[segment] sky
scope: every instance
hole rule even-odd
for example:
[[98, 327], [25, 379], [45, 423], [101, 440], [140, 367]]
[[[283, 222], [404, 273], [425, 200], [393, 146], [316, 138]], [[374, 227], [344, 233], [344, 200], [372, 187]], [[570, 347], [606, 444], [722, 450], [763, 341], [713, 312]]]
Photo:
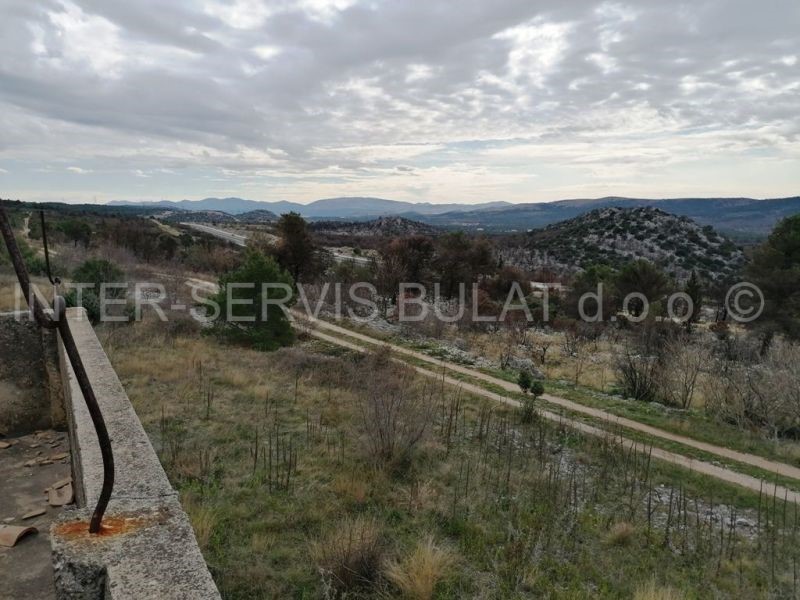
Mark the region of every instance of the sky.
[[606, 2], [583, 0], [169, 0], [0, 0], [0, 196], [19, 199], [94, 202], [238, 196], [251, 199], [307, 201], [336, 196], [370, 196], [426, 202], [529, 202], [614, 195], [646, 197], [713, 196], [779, 197], [800, 194], [800, 8], [798, 0], [721, 0]]

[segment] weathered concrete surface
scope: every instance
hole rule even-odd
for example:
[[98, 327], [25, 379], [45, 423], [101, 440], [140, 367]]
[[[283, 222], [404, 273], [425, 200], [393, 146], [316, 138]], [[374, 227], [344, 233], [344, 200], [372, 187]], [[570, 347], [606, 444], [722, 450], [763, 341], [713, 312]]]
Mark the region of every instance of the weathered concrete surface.
[[[38, 533], [25, 536], [12, 548], [0, 547], [0, 598], [25, 598], [47, 600], [55, 598], [55, 592], [49, 533], [50, 526], [62, 509], [48, 505], [47, 496], [42, 491], [70, 475], [69, 458], [52, 461], [51, 457], [60, 456], [69, 448], [65, 433], [49, 430], [27, 436], [2, 439], [13, 445], [0, 451], [0, 523], [17, 526], [32, 526], [38, 528]], [[35, 509], [45, 509], [46, 513], [23, 521], [22, 516]]]
[[[68, 309], [67, 314], [71, 330], [104, 417], [111, 440], [117, 466], [113, 499], [151, 499], [161, 497], [174, 497], [178, 494], [172, 487], [118, 377], [82, 309]], [[95, 505], [102, 486], [102, 456], [89, 412], [68, 359], [60, 346], [60, 358], [71, 443], [73, 448], [76, 480], [84, 484], [78, 497], [80, 505]]]
[[52, 428], [61, 430], [66, 428], [63, 398], [58, 362], [56, 333], [36, 326], [27, 312], [0, 313], [0, 431], [12, 435], [23, 435], [39, 429]]
[[0, 317], [0, 432], [9, 435], [23, 435], [39, 429], [48, 429], [51, 424], [51, 406], [45, 383], [46, 379], [41, 338], [38, 327], [24, 317], [11, 313]]
[[60, 598], [111, 598], [116, 600], [167, 599], [202, 599], [219, 597], [196, 543], [193, 531], [176, 497], [157, 501], [124, 501], [112, 502], [107, 516], [107, 532], [99, 536], [90, 535], [87, 530], [91, 509], [87, 508], [64, 514], [59, 524], [53, 526], [53, 559], [56, 575], [56, 585]]
[[102, 460], [96, 434], [73, 371], [60, 347], [60, 357], [73, 458], [73, 469], [80, 510], [67, 513], [51, 529], [57, 593], [59, 598], [166, 599], [194, 599], [219, 598], [219, 594], [203, 559], [187, 517], [123, 388], [82, 309], [69, 309], [67, 315], [71, 329], [106, 422], [114, 451], [116, 470], [116, 483], [105, 521], [110, 527], [109, 535], [88, 536], [88, 519], [99, 495], [102, 484]]

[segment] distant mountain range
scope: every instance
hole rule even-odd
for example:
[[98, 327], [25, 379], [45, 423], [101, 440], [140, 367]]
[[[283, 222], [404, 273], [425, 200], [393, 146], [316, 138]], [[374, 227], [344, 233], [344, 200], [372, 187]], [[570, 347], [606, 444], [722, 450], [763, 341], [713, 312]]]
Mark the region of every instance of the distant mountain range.
[[448, 204], [415, 203], [368, 197], [343, 197], [317, 200], [308, 204], [303, 204], [285, 201], [257, 201], [231, 197], [227, 198], [210, 198], [194, 201], [190, 200], [147, 202], [125, 201], [112, 201], [107, 204], [113, 206], [151, 206], [179, 210], [202, 211], [222, 211], [234, 215], [264, 209], [280, 214], [296, 212], [307, 218], [370, 218], [412, 212], [423, 215], [430, 215], [456, 211], [479, 210], [513, 206], [506, 202], [491, 202], [479, 204], [452, 203]]
[[774, 199], [723, 198], [642, 199], [619, 197], [563, 200], [551, 202], [515, 204], [504, 202], [492, 202], [480, 204], [447, 204], [415, 203], [365, 197], [349, 197], [325, 199], [303, 204], [283, 201], [264, 202], [235, 198], [208, 198], [197, 201], [186, 200], [175, 202], [165, 201], [153, 203], [119, 201], [109, 202], [110, 206], [127, 207], [157, 207], [172, 210], [205, 211], [219, 211], [236, 215], [258, 210], [267, 210], [277, 214], [294, 211], [310, 219], [366, 220], [384, 216], [401, 216], [443, 228], [494, 231], [522, 231], [539, 228], [575, 217], [599, 208], [618, 207], [622, 208], [653, 207], [675, 215], [689, 217], [703, 225], [712, 225], [718, 230], [739, 238], [766, 236], [780, 219], [800, 212], [800, 196]]

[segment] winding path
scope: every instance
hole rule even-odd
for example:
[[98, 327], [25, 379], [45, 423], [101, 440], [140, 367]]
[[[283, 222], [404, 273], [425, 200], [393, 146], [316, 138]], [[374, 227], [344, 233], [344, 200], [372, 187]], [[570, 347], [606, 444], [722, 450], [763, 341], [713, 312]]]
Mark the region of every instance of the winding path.
[[[478, 386], [446, 375], [444, 371], [449, 370], [495, 385], [509, 391], [519, 391], [516, 385], [469, 368], [448, 362], [338, 326], [332, 323], [292, 311], [297, 323], [307, 323], [309, 333], [315, 337], [336, 345], [360, 352], [366, 352], [369, 348], [343, 338], [348, 338], [378, 346], [388, 346], [397, 354], [409, 356], [441, 368], [441, 373], [415, 365], [411, 365], [418, 373], [461, 388], [473, 394], [513, 406], [519, 406], [518, 401]], [[647, 453], [660, 460], [758, 492], [762, 490], [800, 504], [800, 493], [755, 477], [740, 473], [730, 468], [691, 458], [678, 453], [650, 446], [611, 432], [607, 429], [574, 420], [546, 410], [538, 410], [542, 417], [597, 437], [611, 437], [624, 447]], [[560, 397], [546, 394], [540, 397], [551, 404], [607, 422], [610, 426], [618, 425], [659, 438], [701, 450], [707, 453], [753, 466], [783, 476], [800, 480], [800, 468], [675, 434], [594, 408], [588, 407]], [[407, 363], [401, 359], [395, 358], [399, 362]]]

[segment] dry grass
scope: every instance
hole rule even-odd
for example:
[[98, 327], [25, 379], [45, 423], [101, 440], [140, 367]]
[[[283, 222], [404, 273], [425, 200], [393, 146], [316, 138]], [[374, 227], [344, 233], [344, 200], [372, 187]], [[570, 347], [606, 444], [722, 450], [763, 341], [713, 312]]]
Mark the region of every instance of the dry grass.
[[348, 474], [337, 476], [334, 480], [332, 486], [333, 490], [347, 502], [352, 504], [363, 505], [368, 498], [369, 490], [369, 485], [356, 471]]
[[[20, 310], [24, 311], [28, 309], [28, 305], [19, 288], [18, 280], [12, 271], [0, 274], [0, 312]], [[31, 282], [42, 294], [48, 301], [52, 301], [52, 287], [47, 279], [39, 277], [32, 277]]]
[[[386, 375], [366, 359], [301, 340], [297, 347], [268, 354], [219, 344], [211, 337], [184, 331], [168, 340], [161, 323], [151, 321], [122, 328], [99, 327], [99, 333], [172, 482], [180, 491], [223, 598], [282, 597], [340, 597], [371, 598], [403, 595], [412, 598], [451, 597], [554, 597], [564, 590], [618, 589], [620, 597], [632, 597], [640, 573], [657, 561], [672, 580], [689, 590], [719, 590], [740, 579], [740, 573], [700, 576], [694, 565], [689, 570], [664, 547], [636, 534], [647, 525], [615, 510], [619, 497], [628, 497], [622, 482], [639, 481], [629, 474], [613, 477], [597, 489], [592, 469], [608, 454], [589, 442], [570, 441], [587, 472], [589, 490], [600, 489], [596, 515], [579, 506], [577, 524], [561, 523], [573, 511], [552, 500], [550, 489], [564, 484], [543, 471], [539, 461], [551, 464], [552, 431], [537, 426], [516, 430], [518, 419], [511, 408], [491, 405], [491, 434], [476, 436], [476, 427], [485, 414], [485, 404], [467, 395], [456, 418], [448, 419], [457, 392], [450, 390], [436, 397], [430, 429], [411, 468], [401, 479], [374, 465], [363, 448], [362, 392], [367, 378], [380, 379]], [[275, 486], [276, 444], [275, 430], [279, 429], [284, 441], [293, 440], [294, 463], [291, 484]], [[551, 536], [550, 549], [534, 561], [533, 535]], [[203, 394], [210, 386], [215, 393], [208, 419]], [[753, 567], [745, 567], [743, 590], [751, 592]], [[557, 556], [567, 569], [552, 568], [548, 556]], [[425, 538], [428, 534], [448, 544], [444, 548]], [[578, 552], [571, 543], [577, 536], [584, 541]], [[383, 542], [390, 540], [399, 551], [391, 552]], [[517, 506], [537, 507], [537, 511], [518, 510]], [[609, 531], [603, 524], [623, 522]], [[422, 389], [425, 381], [411, 382]]]
[[651, 579], [638, 587], [634, 593], [633, 600], [682, 600], [685, 596], [673, 588], [667, 587], [662, 587], [658, 585], [655, 579]]
[[623, 521], [614, 524], [609, 531], [606, 540], [610, 545], [619, 546], [626, 546], [631, 544], [636, 532], [635, 526], [630, 523]]
[[217, 513], [213, 508], [199, 503], [194, 500], [188, 499], [183, 501], [183, 506], [188, 515], [197, 540], [198, 544], [202, 550], [208, 548], [210, 541], [217, 524]]
[[432, 538], [428, 537], [425, 541], [420, 542], [411, 553], [400, 561], [389, 561], [384, 570], [386, 576], [402, 593], [407, 598], [414, 600], [429, 600], [433, 598], [438, 583], [447, 578], [455, 562], [454, 554], [449, 550], [437, 545]]

